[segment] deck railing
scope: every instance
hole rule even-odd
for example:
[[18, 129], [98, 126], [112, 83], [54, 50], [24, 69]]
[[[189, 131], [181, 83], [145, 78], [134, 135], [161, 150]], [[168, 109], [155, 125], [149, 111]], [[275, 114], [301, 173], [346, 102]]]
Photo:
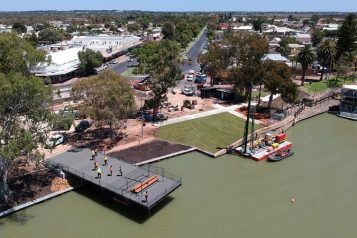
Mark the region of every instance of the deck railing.
[[167, 178], [177, 182], [180, 183], [182, 183], [182, 178], [178, 176], [171, 174], [165, 171], [163, 168], [159, 167], [150, 164], [146, 164], [140, 167], [143, 169], [144, 169], [149, 172], [157, 174], [163, 177], [163, 179]]
[[[123, 197], [130, 198], [134, 200], [138, 196], [143, 197], [143, 190], [138, 194], [132, 193], [131, 190], [134, 184], [142, 183], [142, 181], [132, 178], [125, 176], [122, 177], [126, 180], [126, 184], [122, 185], [121, 187], [110, 184], [102, 180], [87, 174], [83, 172], [69, 166], [58, 162], [47, 160], [46, 163], [51, 166], [57, 169], [63, 170], [71, 174], [75, 175], [84, 180], [90, 182], [117, 194]], [[150, 173], [154, 173], [162, 177], [163, 179], [168, 178], [181, 184], [181, 178], [177, 176], [167, 173], [161, 168], [150, 165], [140, 167]], [[155, 197], [150, 197], [145, 203], [148, 208], [152, 207], [154, 205], [161, 199], [174, 190], [178, 185], [174, 183], [169, 187], [164, 189], [164, 191], [160, 193], [155, 195]]]

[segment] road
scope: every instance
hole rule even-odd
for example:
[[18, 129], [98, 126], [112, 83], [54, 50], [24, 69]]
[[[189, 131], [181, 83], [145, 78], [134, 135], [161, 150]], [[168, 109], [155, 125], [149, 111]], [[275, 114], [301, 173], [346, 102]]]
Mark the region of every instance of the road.
[[[193, 70], [196, 72], [199, 65], [198, 60], [198, 56], [199, 56], [206, 41], [207, 37], [207, 29], [205, 29], [204, 32], [198, 40], [187, 53], [186, 55], [188, 59], [190, 58], [192, 59], [192, 63], [191, 65], [187, 63], [183, 65], [182, 65], [181, 69], [183, 74], [187, 75], [189, 70]], [[192, 82], [187, 81], [186, 78], [182, 80], [181, 80], [179, 84], [178, 83], [178, 88], [182, 88], [187, 85], [191, 86], [192, 84]]]
[[[189, 70], [193, 70], [197, 71], [197, 69], [199, 65], [197, 60], [206, 41], [207, 37], [207, 29], [205, 29], [204, 32], [187, 53], [186, 55], [187, 57], [192, 59], [192, 63], [191, 65], [187, 63], [181, 66], [181, 69], [182, 73], [187, 74]], [[110, 64], [108, 69], [111, 69], [116, 72], [120, 74], [124, 73], [128, 68], [129, 63], [130, 64], [136, 64], [138, 63], [134, 60], [133, 62], [129, 62], [127, 61], [128, 57], [127, 56], [123, 56], [119, 58], [119, 63], [114, 65]], [[70, 93], [72, 86], [73, 83], [69, 84], [67, 84], [63, 86], [55, 86], [54, 88], [54, 92], [57, 92], [57, 90], [60, 90], [61, 98], [64, 99], [70, 97]], [[177, 88], [182, 88], [187, 85], [190, 86], [194, 83], [190, 82], [185, 79], [184, 79], [179, 82]]]
[[133, 62], [128, 62], [128, 57], [124, 57], [122, 61], [121, 59], [118, 64], [112, 65], [109, 66], [109, 68], [113, 70], [113, 71], [118, 73], [121, 74], [125, 72], [128, 68], [129, 65], [136, 65], [137, 63], [135, 59], [134, 60]]

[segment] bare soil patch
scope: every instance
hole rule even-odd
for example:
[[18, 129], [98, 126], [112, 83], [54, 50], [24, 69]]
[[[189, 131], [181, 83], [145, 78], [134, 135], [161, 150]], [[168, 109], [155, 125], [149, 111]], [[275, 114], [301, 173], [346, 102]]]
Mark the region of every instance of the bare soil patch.
[[132, 164], [148, 160], [162, 156], [180, 151], [189, 149], [189, 146], [182, 145], [160, 140], [154, 140], [147, 143], [142, 144], [125, 149], [111, 152], [110, 151], [109, 155], [115, 157]]

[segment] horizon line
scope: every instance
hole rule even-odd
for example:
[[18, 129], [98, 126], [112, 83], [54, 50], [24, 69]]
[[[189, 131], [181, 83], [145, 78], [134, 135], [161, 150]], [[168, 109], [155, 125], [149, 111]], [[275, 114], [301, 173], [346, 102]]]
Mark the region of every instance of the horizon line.
[[90, 11], [113, 11], [122, 12], [126, 11], [137, 12], [143, 12], [164, 13], [223, 13], [221, 12], [230, 13], [357, 13], [357, 11], [312, 11], [314, 10], [299, 11], [289, 10], [291, 11], [285, 10], [276, 10], [266, 11], [234, 10], [233, 11], [229, 10], [210, 11], [208, 10], [194, 10], [190, 11], [190, 10], [185, 11], [183, 10], [179, 11], [169, 10], [149, 10], [127, 9], [121, 9], [123, 10], [115, 9], [82, 9], [64, 10], [60, 10], [49, 9], [45, 10], [1, 10], [0, 13], [23, 12], [50, 12], [48, 11], [57, 12], [68, 12], [85, 11], [89, 12]]

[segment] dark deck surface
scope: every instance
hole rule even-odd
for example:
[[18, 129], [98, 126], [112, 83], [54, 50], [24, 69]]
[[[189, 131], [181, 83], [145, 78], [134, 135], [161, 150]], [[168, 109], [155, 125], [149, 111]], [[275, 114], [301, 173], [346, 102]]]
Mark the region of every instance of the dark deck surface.
[[[85, 180], [112, 192], [132, 202], [150, 209], [160, 202], [164, 198], [181, 185], [181, 178], [166, 173], [163, 169], [150, 165], [142, 167], [135, 166], [115, 158], [108, 156], [108, 165], [104, 167], [104, 156], [102, 153], [98, 153], [96, 159], [99, 163], [102, 171], [102, 178], [98, 180], [96, 171], [94, 169], [94, 162], [91, 158], [91, 151], [88, 149], [79, 149], [66, 152], [48, 159], [48, 162], [52, 165], [60, 166], [66, 172], [77, 176]], [[136, 194], [130, 191], [135, 185], [145, 180], [151, 175], [157, 175], [160, 180], [140, 193]], [[113, 165], [113, 176], [109, 176], [109, 166]], [[118, 176], [119, 165], [121, 166], [123, 174], [122, 176]], [[148, 201], [145, 201], [144, 192], [148, 190]]]

